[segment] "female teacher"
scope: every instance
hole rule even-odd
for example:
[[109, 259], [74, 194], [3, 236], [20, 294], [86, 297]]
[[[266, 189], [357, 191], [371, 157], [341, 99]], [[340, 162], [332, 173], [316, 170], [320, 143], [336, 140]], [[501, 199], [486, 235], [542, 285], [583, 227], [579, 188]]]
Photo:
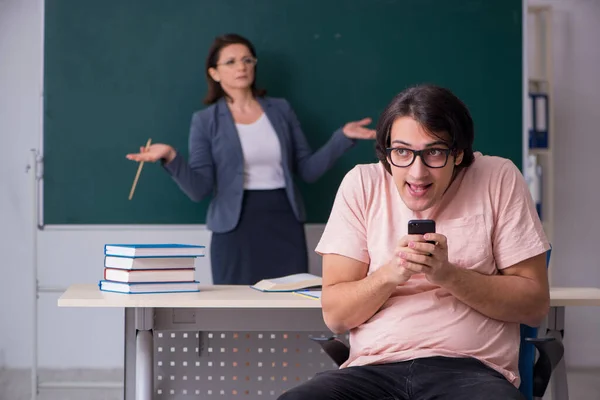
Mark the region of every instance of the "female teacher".
[[210, 49], [206, 62], [206, 75], [208, 91], [204, 102], [210, 106], [193, 114], [189, 140], [189, 158], [188, 163], [179, 152], [167, 144], [154, 144], [138, 153], [126, 155], [129, 160], [151, 162], [160, 161], [182, 190], [195, 202], [212, 195], [207, 217], [207, 228], [212, 231], [210, 251], [213, 284], [253, 284], [264, 279], [308, 271], [307, 248], [304, 229], [305, 212], [300, 194], [293, 180], [295, 174], [308, 183], [315, 181], [326, 172], [343, 153], [353, 146], [356, 139], [373, 139], [376, 131], [364, 127], [372, 121], [368, 118], [355, 122], [350, 122], [335, 132], [327, 143], [315, 152], [310, 149], [294, 111], [285, 99], [267, 97], [265, 91], [256, 87], [255, 78], [257, 60], [255, 49], [250, 41], [236, 34], [229, 34], [216, 38]]

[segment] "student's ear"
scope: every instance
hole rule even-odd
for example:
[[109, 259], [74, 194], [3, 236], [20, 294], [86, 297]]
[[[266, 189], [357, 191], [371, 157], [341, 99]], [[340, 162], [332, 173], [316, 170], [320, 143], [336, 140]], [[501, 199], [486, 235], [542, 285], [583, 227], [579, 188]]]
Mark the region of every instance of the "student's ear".
[[461, 164], [464, 156], [464, 151], [459, 151], [461, 152], [456, 153], [455, 159], [454, 163], [456, 167], [457, 166]]

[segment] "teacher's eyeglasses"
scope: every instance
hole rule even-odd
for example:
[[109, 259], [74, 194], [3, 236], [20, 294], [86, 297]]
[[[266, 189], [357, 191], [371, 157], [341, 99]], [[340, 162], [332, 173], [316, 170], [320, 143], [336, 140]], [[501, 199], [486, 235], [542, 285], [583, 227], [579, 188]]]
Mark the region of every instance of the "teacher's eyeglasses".
[[[257, 63], [257, 59], [252, 57], [245, 57], [240, 60], [243, 65], [251, 67], [256, 65]], [[222, 63], [217, 63], [217, 66], [221, 65], [230, 68], [232, 68], [237, 64], [237, 60], [233, 59], [230, 59]]]

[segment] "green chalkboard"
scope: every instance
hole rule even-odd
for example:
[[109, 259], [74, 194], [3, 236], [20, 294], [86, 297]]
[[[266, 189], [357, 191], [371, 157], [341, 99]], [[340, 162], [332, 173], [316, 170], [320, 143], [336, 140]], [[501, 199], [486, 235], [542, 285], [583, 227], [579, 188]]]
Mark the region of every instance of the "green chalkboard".
[[[203, 107], [201, 101], [205, 93], [204, 63], [207, 50], [216, 35], [233, 31], [253, 40], [258, 52], [258, 84], [274, 96], [287, 98], [296, 111], [311, 145], [317, 149], [343, 122], [369, 116], [376, 119], [391, 97], [409, 85], [426, 82], [447, 86], [463, 99], [472, 111], [476, 126], [476, 149], [509, 158], [520, 166], [522, 150], [522, 1], [456, 0], [176, 0], [45, 0], [44, 93], [44, 176], [43, 207], [45, 224], [181, 224], [204, 223], [208, 201], [192, 203], [158, 164], [145, 164], [133, 200], [127, 199], [138, 164], [125, 159], [125, 154], [136, 150], [148, 140], [172, 144], [186, 155], [191, 113]], [[344, 155], [330, 171], [314, 184], [299, 183], [307, 205], [308, 223], [326, 222], [340, 179], [355, 164], [375, 161], [373, 141], [363, 142]]]

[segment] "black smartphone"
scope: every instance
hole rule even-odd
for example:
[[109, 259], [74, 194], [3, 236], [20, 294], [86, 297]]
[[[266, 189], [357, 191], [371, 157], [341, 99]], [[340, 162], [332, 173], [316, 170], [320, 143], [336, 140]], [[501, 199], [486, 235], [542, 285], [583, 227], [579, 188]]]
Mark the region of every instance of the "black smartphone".
[[[418, 234], [422, 235], [428, 233], [435, 233], [436, 229], [434, 220], [426, 219], [421, 220], [409, 220], [408, 225], [408, 234]], [[435, 241], [428, 241], [428, 243], [435, 244]]]

